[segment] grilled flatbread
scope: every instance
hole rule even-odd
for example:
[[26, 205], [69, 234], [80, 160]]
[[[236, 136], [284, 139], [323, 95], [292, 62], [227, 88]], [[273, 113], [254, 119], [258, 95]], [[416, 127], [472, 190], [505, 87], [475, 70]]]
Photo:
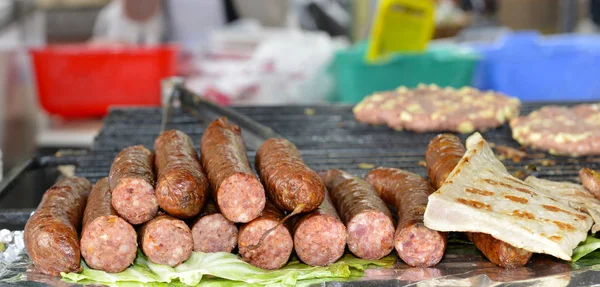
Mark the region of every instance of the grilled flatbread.
[[533, 176], [530, 176], [525, 179], [525, 183], [529, 184], [533, 187], [562, 202], [566, 202], [571, 207], [591, 216], [594, 222], [592, 228], [592, 232], [595, 233], [600, 229], [600, 200], [596, 199], [594, 195], [592, 194], [581, 185], [569, 182], [558, 182], [537, 178]]
[[430, 196], [424, 219], [425, 224], [428, 228], [441, 231], [456, 231], [485, 233], [514, 246], [531, 252], [549, 254], [565, 260], [571, 260], [572, 250], [585, 238], [593, 222], [590, 216], [575, 209], [549, 195], [548, 191], [537, 188], [512, 176], [495, 156], [488, 144], [477, 132], [467, 140], [467, 151], [459, 163], [450, 174], [442, 187]]

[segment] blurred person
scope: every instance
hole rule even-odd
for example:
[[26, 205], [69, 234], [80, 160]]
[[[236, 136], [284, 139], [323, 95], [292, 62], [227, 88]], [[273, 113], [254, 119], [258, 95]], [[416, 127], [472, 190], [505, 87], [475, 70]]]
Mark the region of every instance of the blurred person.
[[166, 40], [167, 30], [167, 22], [165, 19], [165, 4], [163, 0], [113, 0], [99, 14], [94, 27], [92, 42], [97, 43], [112, 43], [149, 45], [158, 44]]

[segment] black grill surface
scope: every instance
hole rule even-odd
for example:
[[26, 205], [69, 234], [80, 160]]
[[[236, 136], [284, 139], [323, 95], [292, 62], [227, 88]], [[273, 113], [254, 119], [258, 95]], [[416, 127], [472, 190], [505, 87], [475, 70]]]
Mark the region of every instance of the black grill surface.
[[[425, 167], [419, 165], [419, 161], [424, 161], [424, 155], [427, 144], [438, 133], [428, 133], [396, 132], [384, 126], [371, 126], [355, 121], [350, 106], [342, 105], [323, 105], [318, 106], [244, 107], [238, 107], [233, 109], [271, 128], [296, 144], [307, 165], [316, 170], [339, 168], [363, 177], [372, 166], [381, 166], [405, 169], [426, 176]], [[78, 167], [75, 173], [95, 181], [108, 174], [112, 160], [120, 149], [131, 145], [142, 144], [151, 149], [154, 141], [160, 132], [161, 110], [157, 108], [123, 108], [111, 110], [105, 119], [103, 128], [95, 140], [91, 152], [82, 156], [65, 156], [46, 159], [50, 164], [75, 163]], [[578, 181], [578, 172], [581, 167], [600, 169], [600, 157], [583, 157], [579, 158], [557, 157], [546, 154], [545, 159], [552, 159], [554, 166], [543, 166], [538, 158], [527, 158], [517, 163], [509, 159], [503, 161], [511, 173], [535, 165], [537, 169], [533, 174], [543, 178], [558, 180]], [[208, 122], [200, 120], [180, 110], [176, 110], [168, 124], [167, 129], [179, 129], [189, 134], [198, 150], [202, 133]], [[519, 144], [512, 139], [508, 124], [500, 128], [488, 131], [483, 133], [484, 138], [494, 144], [518, 148]], [[521, 114], [526, 114], [549, 103], [524, 103]], [[250, 149], [248, 154], [252, 163], [256, 152]], [[468, 135], [459, 135], [463, 142]], [[531, 154], [540, 152], [528, 150]]]

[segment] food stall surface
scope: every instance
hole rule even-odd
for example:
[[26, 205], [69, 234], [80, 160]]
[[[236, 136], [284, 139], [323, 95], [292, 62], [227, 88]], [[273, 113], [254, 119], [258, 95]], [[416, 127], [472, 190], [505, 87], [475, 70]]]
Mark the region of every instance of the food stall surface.
[[[371, 126], [356, 122], [349, 105], [323, 105], [315, 106], [239, 107], [235, 110], [272, 129], [296, 144], [305, 162], [315, 171], [339, 168], [362, 177], [368, 170], [379, 166], [400, 168], [425, 176], [424, 155], [428, 143], [438, 133], [427, 133], [397, 132], [383, 126]], [[76, 175], [88, 178], [94, 182], [107, 175], [114, 156], [124, 147], [140, 143], [151, 148], [161, 129], [161, 110], [157, 108], [120, 108], [111, 110], [89, 153], [66, 153], [34, 159], [19, 172], [9, 176], [0, 189], [0, 228], [20, 230], [39, 201], [45, 189], [50, 186], [59, 174], [58, 169], [65, 165], [76, 165]], [[498, 268], [482, 256], [480, 252], [459, 235], [452, 235], [447, 252], [441, 263], [434, 268], [412, 268], [398, 261], [394, 269], [369, 269], [359, 281], [336, 283], [323, 283], [330, 286], [399, 286], [419, 282], [419, 286], [499, 286], [511, 284], [515, 286], [545, 286], [549, 284], [559, 286], [590, 286], [600, 278], [597, 266], [587, 266], [585, 260], [573, 264], [546, 256], [536, 254], [525, 267], [514, 269]], [[521, 177], [528, 174], [558, 181], [577, 181], [579, 169], [585, 167], [600, 170], [600, 157], [592, 156], [577, 158], [553, 156], [529, 149], [517, 157], [504, 152], [510, 148], [519, 149], [519, 145], [512, 139], [510, 128], [506, 126], [483, 133], [484, 138], [495, 145], [495, 152], [500, 154], [509, 172]], [[181, 110], [175, 110], [166, 128], [181, 130], [189, 135], [198, 150], [201, 135], [209, 120], [203, 121]], [[18, 263], [0, 266], [0, 279], [5, 279], [25, 270], [27, 264]], [[52, 285], [66, 285], [58, 279], [29, 273], [27, 279]], [[523, 103], [521, 114], [528, 114], [546, 103]], [[39, 183], [37, 188], [24, 190], [19, 188], [20, 184], [34, 180]], [[249, 146], [248, 156], [253, 163], [257, 147]], [[462, 141], [468, 135], [460, 135]]]

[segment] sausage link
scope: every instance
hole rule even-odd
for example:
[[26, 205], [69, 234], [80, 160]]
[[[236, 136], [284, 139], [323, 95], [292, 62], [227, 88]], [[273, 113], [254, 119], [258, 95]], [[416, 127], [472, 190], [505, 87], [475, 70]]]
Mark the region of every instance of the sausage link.
[[580, 181], [585, 188], [593, 194], [596, 198], [600, 199], [600, 173], [594, 170], [587, 168], [582, 168], [579, 172]]
[[365, 181], [340, 170], [330, 170], [320, 174], [329, 191], [333, 204], [345, 225], [347, 229], [347, 243], [350, 251], [360, 258], [372, 260], [377, 260], [389, 254], [392, 250], [394, 246], [394, 226], [391, 214], [385, 204], [377, 195], [373, 187]]
[[88, 194], [91, 188], [91, 184], [87, 179], [78, 177], [68, 177], [60, 180], [45, 192], [37, 209], [27, 222], [24, 231], [24, 243], [28, 255], [37, 269], [42, 273], [53, 276], [58, 276], [62, 272], [72, 272], [80, 270], [80, 245], [78, 232], [80, 228]]
[[201, 141], [201, 158], [203, 167], [206, 172], [213, 191], [213, 198], [224, 216], [231, 221], [246, 223], [258, 217], [264, 208], [266, 199], [264, 188], [250, 166], [246, 153], [246, 149], [239, 126], [228, 123], [227, 118], [223, 117], [212, 122], [204, 132]]
[[523, 249], [514, 247], [487, 234], [481, 233], [467, 233], [467, 238], [472, 241], [479, 250], [493, 263], [501, 267], [510, 268], [516, 268], [524, 266], [529, 260], [532, 255], [532, 253]]
[[276, 208], [274, 204], [267, 200], [266, 204], [261, 216], [248, 223], [242, 225], [239, 232], [238, 241], [239, 252], [243, 259], [254, 266], [264, 269], [271, 270], [279, 269], [287, 263], [293, 249], [293, 240], [289, 230], [289, 226], [284, 225], [280, 225], [267, 235], [261, 243], [260, 241], [264, 234], [271, 229], [277, 226], [284, 217], [284, 214]]
[[391, 168], [378, 168], [371, 171], [366, 175], [365, 180], [370, 183], [388, 206], [393, 206], [398, 212], [398, 222], [394, 241], [396, 250], [403, 261], [410, 266], [421, 267], [430, 267], [439, 263], [445, 252], [447, 240], [447, 234], [426, 228], [423, 219], [429, 195], [434, 192], [433, 188], [427, 180], [418, 175], [403, 170]]
[[91, 268], [113, 273], [120, 272], [124, 270], [133, 263], [137, 253], [137, 235], [135, 229], [125, 220], [119, 217], [111, 204], [111, 194], [107, 178], [103, 178], [96, 183], [90, 192], [83, 217], [83, 223], [81, 241], [81, 253], [87, 264]]
[[236, 246], [238, 238], [238, 229], [235, 224], [224, 217], [219, 211], [217, 207], [211, 199], [207, 200], [201, 213], [194, 222], [191, 229], [194, 246], [194, 251], [207, 252], [231, 252]]
[[295, 145], [286, 139], [280, 139], [272, 138], [264, 142], [257, 152], [255, 161], [257, 170], [266, 189], [268, 198], [281, 210], [289, 212], [294, 211], [301, 204], [305, 205], [300, 212], [309, 212], [317, 209], [323, 201], [326, 189], [317, 173], [310, 169], [303, 161]]
[[345, 249], [347, 232], [334, 207], [328, 194], [325, 194], [324, 200], [318, 208], [310, 213], [296, 216], [293, 220], [293, 230], [294, 248], [300, 260], [311, 266], [327, 266], [338, 260], [343, 254]]
[[[436, 188], [441, 187], [447, 177], [458, 163], [464, 154], [466, 150], [459, 138], [451, 134], [440, 134], [430, 141], [426, 151], [427, 170], [429, 177], [433, 181]], [[509, 268], [515, 268], [524, 266], [529, 260], [532, 253], [516, 247], [495, 238], [488, 234], [478, 233], [467, 233], [467, 235], [474, 244], [490, 261], [499, 266]]]
[[466, 150], [459, 138], [451, 134], [440, 134], [430, 141], [425, 154], [426, 159], [427, 171], [429, 178], [433, 184], [433, 187], [437, 190], [442, 186], [445, 180], [459, 162], [466, 151]]
[[144, 224], [139, 231], [139, 235], [140, 245], [143, 252], [152, 263], [167, 265], [173, 267], [178, 265], [188, 259], [191, 255], [193, 247], [193, 242], [191, 232], [185, 222], [165, 214], [161, 214]]
[[109, 176], [109, 182], [112, 193], [112, 197], [111, 202], [118, 214], [132, 224], [141, 224], [153, 218], [156, 214], [158, 210], [158, 203], [155, 195], [154, 184], [155, 177], [154, 170], [154, 157], [153, 153], [142, 145], [128, 147], [124, 149], [117, 155], [112, 164]]
[[209, 188], [209, 184], [207, 179], [203, 172], [198, 158], [197, 153], [189, 136], [182, 132], [177, 130], [171, 130], [161, 133], [154, 143], [155, 157], [157, 176], [156, 196], [158, 204], [163, 210], [172, 216], [185, 219], [196, 216], [201, 210], [206, 198], [206, 194]]

